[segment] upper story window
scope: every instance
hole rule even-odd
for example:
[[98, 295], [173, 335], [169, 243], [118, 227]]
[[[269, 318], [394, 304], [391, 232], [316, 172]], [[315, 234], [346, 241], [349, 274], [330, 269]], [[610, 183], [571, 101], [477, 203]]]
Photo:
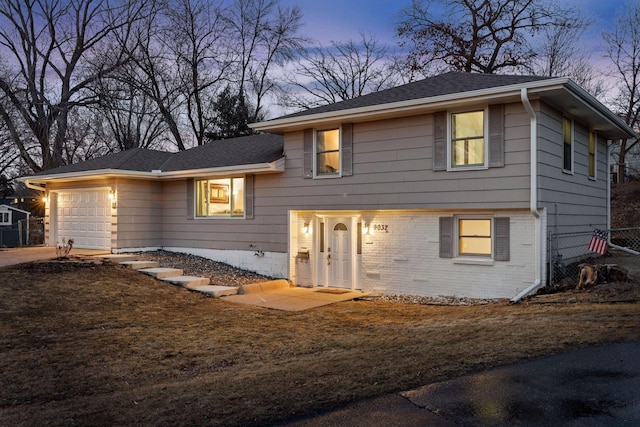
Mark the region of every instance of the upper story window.
[[9, 211], [3, 211], [1, 212], [0, 213], [0, 225], [10, 225], [11, 223], [11, 212]]
[[486, 167], [486, 159], [487, 147], [485, 115], [485, 110], [480, 110], [476, 111], [451, 113], [450, 128], [450, 168]]
[[195, 183], [195, 189], [196, 217], [244, 217], [245, 213], [245, 177], [238, 178], [227, 178], [203, 180], [197, 180]]
[[597, 143], [597, 135], [593, 132], [589, 132], [589, 140], [588, 163], [588, 168], [589, 178], [596, 179], [596, 165]]
[[318, 130], [316, 134], [314, 152], [315, 150], [315, 166], [314, 168], [316, 176], [339, 176], [341, 171], [340, 133], [339, 129], [332, 129], [328, 130]]
[[573, 126], [573, 121], [567, 118], [563, 118], [563, 170], [566, 172], [573, 172], [573, 135], [574, 131]]

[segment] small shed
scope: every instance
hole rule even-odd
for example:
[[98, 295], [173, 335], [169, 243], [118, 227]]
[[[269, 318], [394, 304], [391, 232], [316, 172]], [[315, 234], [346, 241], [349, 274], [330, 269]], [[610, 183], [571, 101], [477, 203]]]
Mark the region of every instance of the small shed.
[[16, 247], [26, 245], [27, 241], [30, 212], [9, 205], [3, 204], [0, 207], [0, 247]]

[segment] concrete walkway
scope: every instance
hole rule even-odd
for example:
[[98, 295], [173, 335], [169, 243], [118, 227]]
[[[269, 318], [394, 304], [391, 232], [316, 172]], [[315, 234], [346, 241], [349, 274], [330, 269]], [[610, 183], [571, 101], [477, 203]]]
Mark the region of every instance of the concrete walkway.
[[267, 308], [288, 311], [300, 311], [344, 301], [355, 299], [367, 295], [361, 292], [329, 288], [313, 288], [291, 287], [288, 281], [281, 279], [241, 286], [237, 295], [223, 296], [222, 299], [228, 301], [237, 303], [246, 304]]

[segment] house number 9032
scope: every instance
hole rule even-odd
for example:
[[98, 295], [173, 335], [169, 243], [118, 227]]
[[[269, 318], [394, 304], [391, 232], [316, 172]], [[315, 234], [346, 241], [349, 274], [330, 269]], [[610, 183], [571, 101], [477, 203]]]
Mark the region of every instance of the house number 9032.
[[373, 224], [373, 226], [372, 226], [374, 231], [382, 231], [386, 233], [388, 233], [388, 227], [390, 227], [386, 224]]

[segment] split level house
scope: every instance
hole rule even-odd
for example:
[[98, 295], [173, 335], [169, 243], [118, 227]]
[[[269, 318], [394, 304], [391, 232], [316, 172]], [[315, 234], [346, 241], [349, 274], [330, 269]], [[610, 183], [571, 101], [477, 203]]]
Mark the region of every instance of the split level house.
[[271, 276], [287, 278], [295, 285], [355, 289], [374, 293], [518, 299], [545, 284], [548, 267], [546, 236], [549, 229], [568, 231], [608, 227], [608, 147], [612, 140], [637, 136], [615, 114], [568, 78], [449, 73], [386, 90], [251, 125], [257, 135], [214, 142], [178, 153], [135, 149], [43, 172], [24, 179], [31, 188], [39, 188], [46, 198], [46, 234], [49, 245], [73, 237], [76, 246], [121, 252], [162, 249], [198, 255]]

